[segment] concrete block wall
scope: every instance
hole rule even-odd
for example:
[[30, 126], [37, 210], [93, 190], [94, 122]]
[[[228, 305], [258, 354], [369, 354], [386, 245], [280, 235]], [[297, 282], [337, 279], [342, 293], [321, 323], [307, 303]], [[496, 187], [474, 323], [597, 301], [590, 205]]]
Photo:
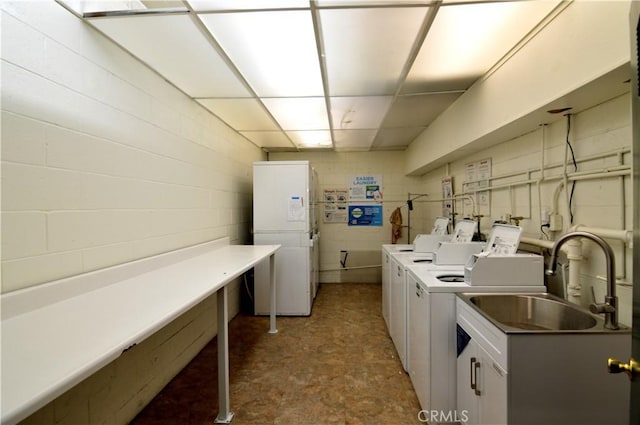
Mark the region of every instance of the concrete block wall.
[[[2, 138], [2, 291], [6, 292], [222, 237], [229, 237], [232, 243], [250, 243], [252, 161], [264, 159], [264, 154], [170, 84], [54, 1], [5, 1], [1, 4]], [[215, 333], [215, 297], [211, 298], [122, 357], [27, 420], [33, 424], [126, 423]], [[230, 286], [231, 316], [239, 309], [239, 281]]]
[[[380, 245], [391, 243], [391, 228], [389, 217], [395, 208], [402, 207], [403, 223], [406, 224], [407, 216], [406, 199], [412, 185], [420, 181], [418, 177], [408, 177], [404, 175], [404, 152], [398, 151], [385, 152], [358, 152], [344, 153], [328, 152], [270, 153], [269, 160], [308, 160], [318, 173], [319, 188], [321, 201], [324, 189], [348, 189], [351, 176], [363, 174], [381, 174], [383, 181], [383, 226], [362, 227], [358, 226], [349, 226], [345, 223], [324, 223], [322, 219], [323, 213], [323, 204], [319, 207], [320, 253], [320, 282], [381, 282], [380, 268], [355, 269], [348, 272], [343, 271], [340, 262], [342, 249], [350, 252], [346, 266], [359, 267], [372, 265], [380, 266], [381, 262]], [[403, 236], [398, 243], [407, 243], [407, 229], [403, 227]], [[417, 229], [411, 229], [413, 234]]]
[[[549, 122], [545, 127], [467, 156], [430, 172], [421, 177], [422, 186], [427, 193], [437, 193], [441, 188], [441, 180], [447, 173], [454, 178], [454, 193], [461, 193], [465, 175], [465, 164], [491, 157], [493, 176], [540, 168], [542, 152], [542, 138], [544, 137], [545, 178], [561, 175], [562, 165], [564, 158], [567, 122], [565, 117], [554, 118], [550, 115]], [[580, 171], [596, 170], [631, 164], [631, 153], [620, 153], [631, 148], [630, 97], [627, 93], [572, 116], [569, 139], [573, 147]], [[630, 174], [623, 177], [600, 178], [596, 180], [584, 180], [576, 182], [573, 200], [574, 224], [615, 229], [633, 229], [632, 184]], [[526, 217], [520, 222], [526, 236], [536, 238], [547, 238], [541, 232], [540, 208], [554, 210], [553, 195], [559, 184], [558, 180], [542, 182], [539, 203], [536, 184], [492, 190], [489, 206], [478, 206], [476, 211], [485, 216], [481, 220], [483, 233], [488, 233], [493, 222], [509, 215]], [[603, 300], [605, 289], [605, 262], [600, 250], [586, 240], [583, 244], [585, 259], [582, 270], [582, 292], [581, 303], [586, 306], [593, 301], [591, 287], [598, 301]], [[617, 289], [620, 300], [620, 321], [631, 324], [631, 299], [632, 251], [629, 247], [623, 248], [622, 242], [610, 240], [616, 258], [619, 281]], [[564, 189], [561, 190], [556, 209], [563, 218], [563, 233], [572, 227]], [[526, 174], [492, 181], [492, 185], [509, 184], [526, 178]], [[615, 153], [605, 158], [579, 162], [583, 158], [607, 152]], [[432, 222], [439, 213], [435, 210], [425, 217], [425, 223]], [[532, 180], [540, 177], [538, 171], [530, 174]], [[573, 165], [569, 165], [568, 172], [573, 172]], [[468, 205], [465, 212], [471, 212]]]

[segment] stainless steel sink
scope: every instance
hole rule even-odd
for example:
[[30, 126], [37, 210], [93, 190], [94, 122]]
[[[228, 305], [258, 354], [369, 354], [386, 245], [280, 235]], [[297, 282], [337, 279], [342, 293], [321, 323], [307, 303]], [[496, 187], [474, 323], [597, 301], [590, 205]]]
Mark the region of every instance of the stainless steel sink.
[[502, 330], [506, 332], [596, 332], [609, 331], [603, 328], [604, 321], [581, 307], [549, 294], [513, 294], [461, 294], [462, 299], [477, 310]]

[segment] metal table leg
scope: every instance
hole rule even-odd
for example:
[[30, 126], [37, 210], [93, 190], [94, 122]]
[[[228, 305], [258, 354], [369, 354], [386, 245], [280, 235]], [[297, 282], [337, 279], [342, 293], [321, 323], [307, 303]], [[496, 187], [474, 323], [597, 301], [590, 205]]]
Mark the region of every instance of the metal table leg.
[[269, 333], [274, 334], [278, 332], [276, 325], [276, 274], [275, 253], [270, 255], [269, 259], [270, 277], [270, 328]]
[[217, 423], [230, 424], [234, 415], [230, 410], [229, 375], [228, 327], [227, 285], [217, 290], [217, 327], [218, 369], [218, 378], [219, 412], [214, 422]]

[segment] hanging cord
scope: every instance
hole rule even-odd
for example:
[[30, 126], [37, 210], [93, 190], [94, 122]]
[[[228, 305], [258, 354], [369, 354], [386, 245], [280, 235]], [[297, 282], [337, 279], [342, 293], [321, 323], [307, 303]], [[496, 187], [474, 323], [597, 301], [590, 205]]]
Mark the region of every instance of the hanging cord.
[[[571, 128], [571, 114], [567, 114], [567, 124], [566, 139], [566, 143], [570, 150], [573, 164], [574, 166], [574, 171], [577, 172], [578, 168], [573, 147], [569, 139]], [[573, 180], [570, 193], [569, 202], [569, 206], [570, 222], [572, 225], [574, 221], [573, 204], [573, 199], [575, 188], [576, 182], [577, 181]]]

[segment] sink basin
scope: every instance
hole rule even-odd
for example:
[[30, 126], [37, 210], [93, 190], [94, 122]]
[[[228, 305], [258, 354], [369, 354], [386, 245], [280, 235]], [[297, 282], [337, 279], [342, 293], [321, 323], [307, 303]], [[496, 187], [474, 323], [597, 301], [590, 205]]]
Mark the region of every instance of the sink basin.
[[582, 308], [550, 294], [467, 294], [467, 303], [471, 304], [490, 320], [504, 331], [576, 331], [603, 330], [603, 321]]

